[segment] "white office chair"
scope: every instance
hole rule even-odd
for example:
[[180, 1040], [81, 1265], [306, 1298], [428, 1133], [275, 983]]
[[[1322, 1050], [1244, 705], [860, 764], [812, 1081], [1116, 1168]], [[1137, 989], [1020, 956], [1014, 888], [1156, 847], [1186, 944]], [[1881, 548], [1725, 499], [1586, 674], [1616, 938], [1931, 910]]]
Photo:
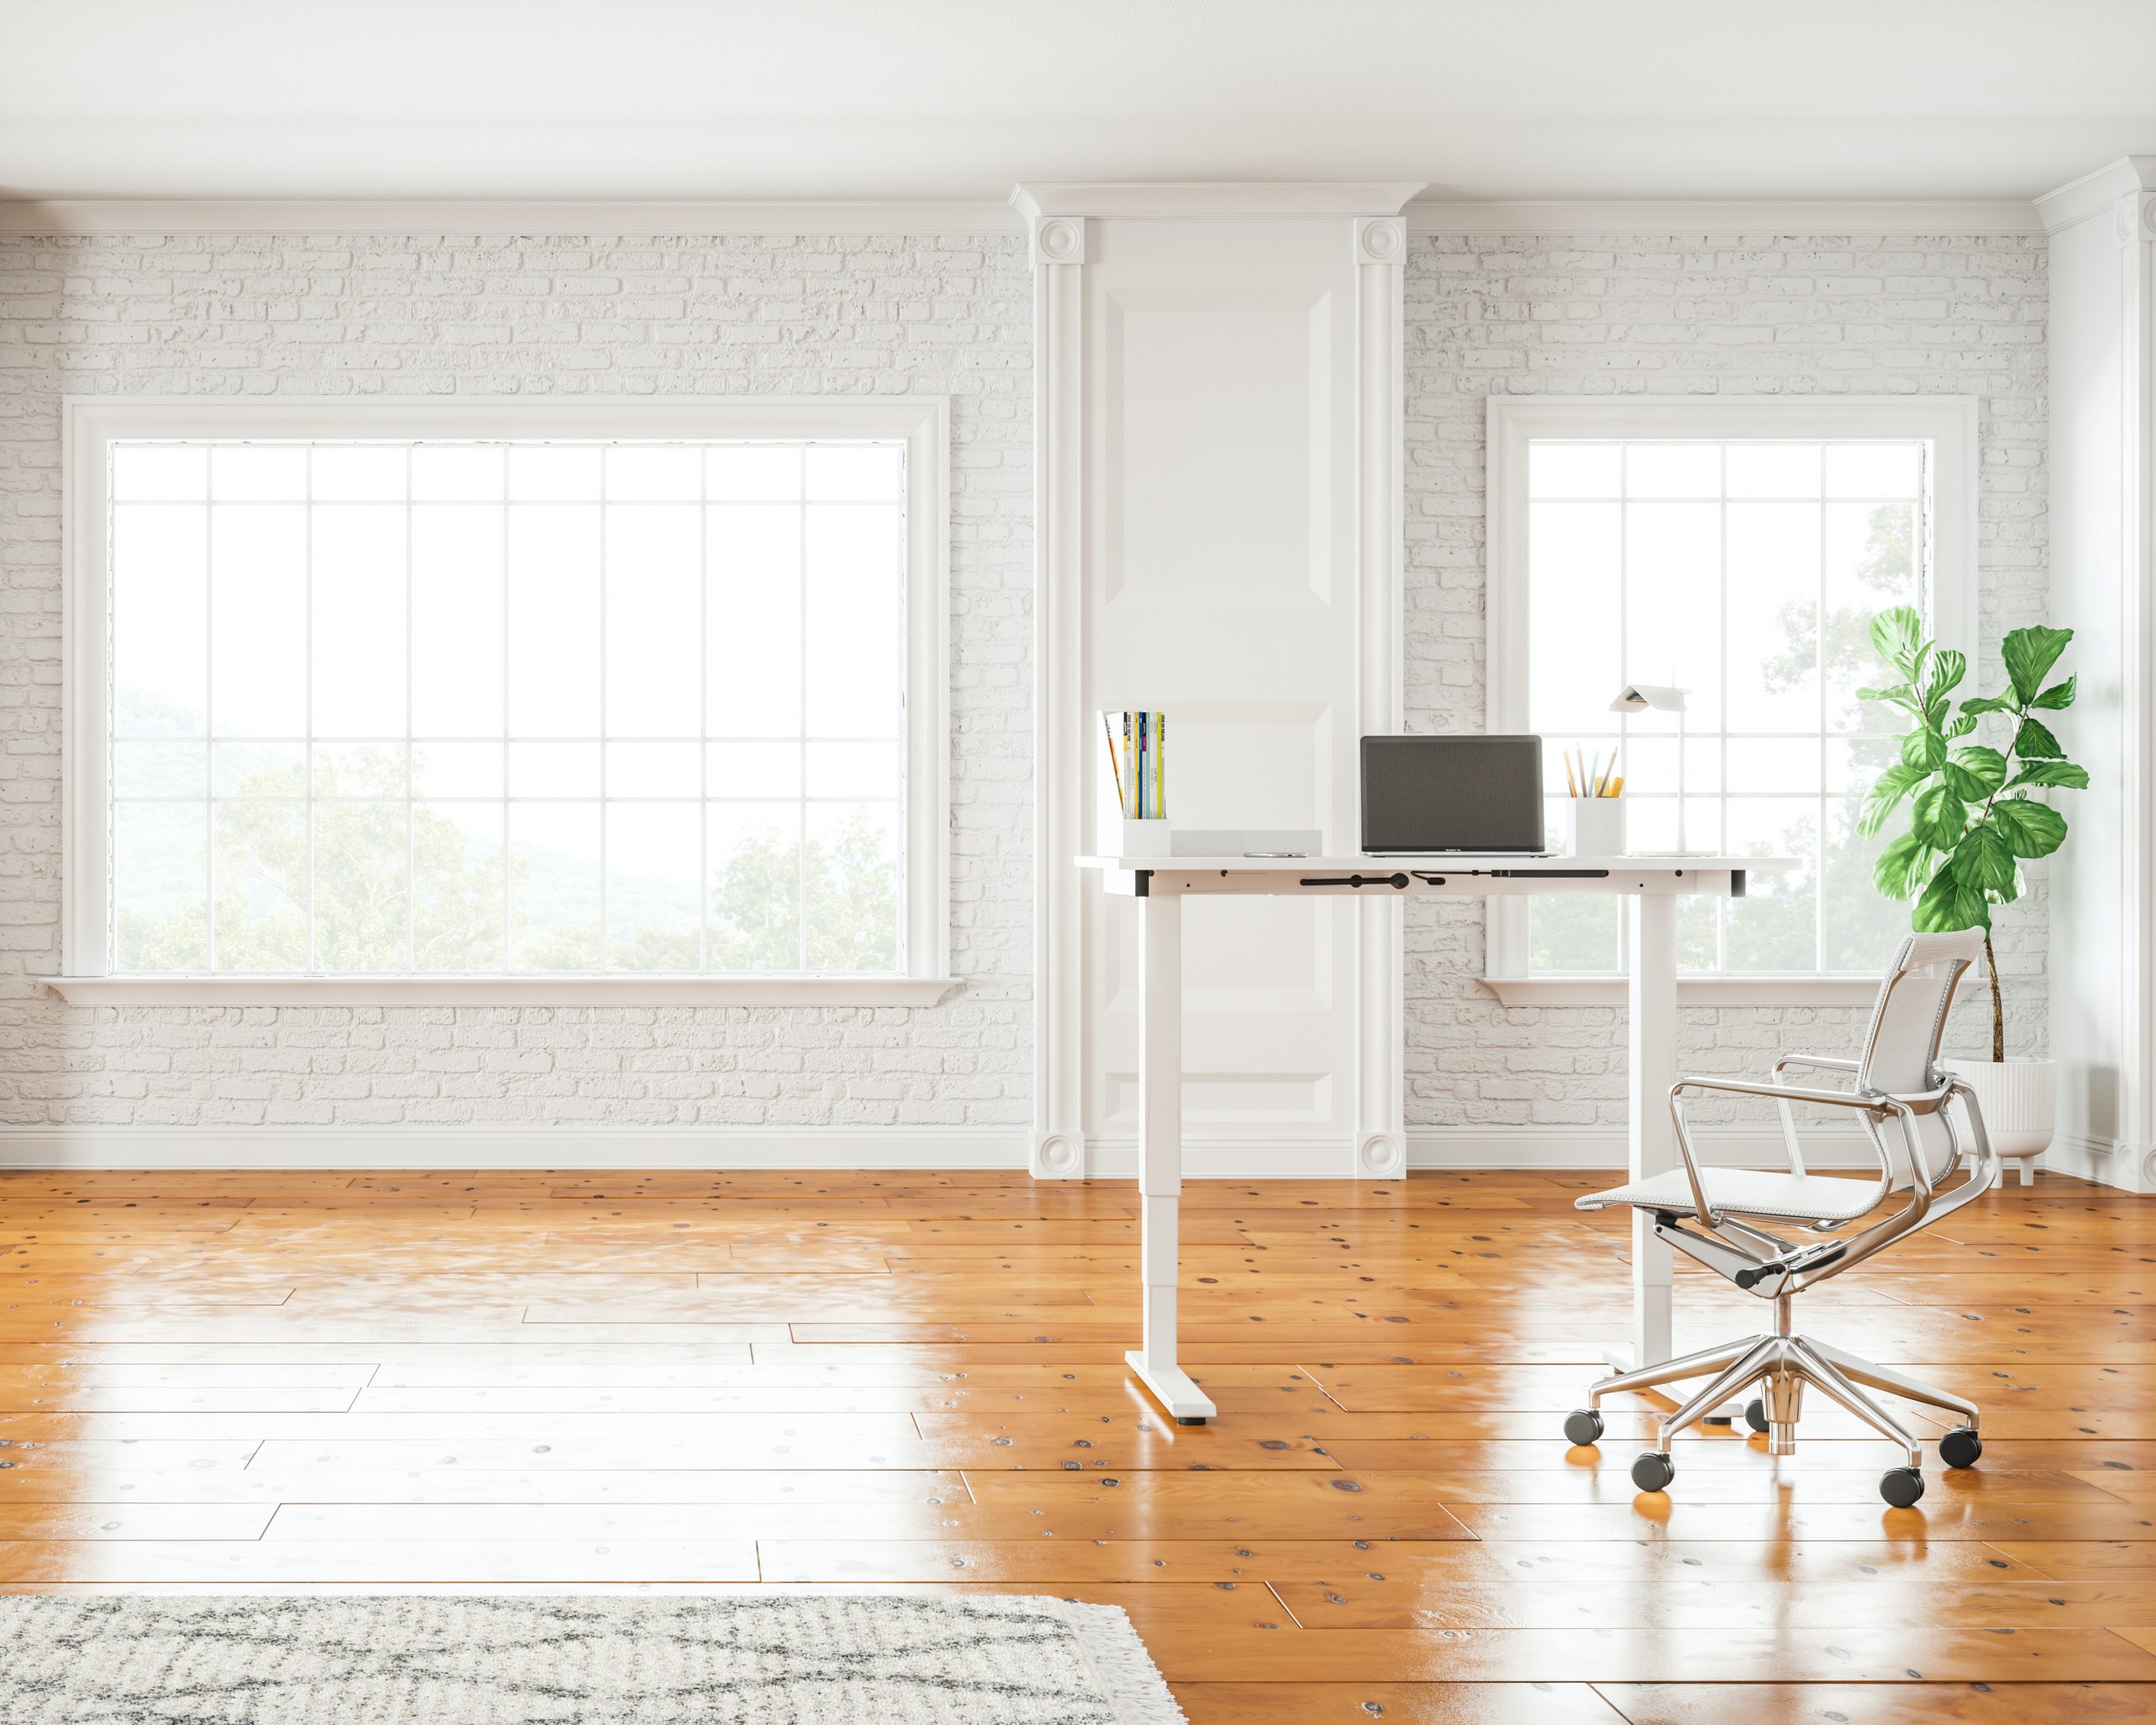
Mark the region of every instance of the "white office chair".
[[[1771, 1084], [1685, 1077], [1670, 1090], [1670, 1105], [1684, 1167], [1577, 1199], [1583, 1211], [1621, 1206], [1652, 1212], [1657, 1236], [1757, 1296], [1775, 1301], [1774, 1332], [1606, 1378], [1593, 1386], [1588, 1407], [1569, 1416], [1564, 1430], [1574, 1445], [1593, 1444], [1604, 1433], [1599, 1404], [1605, 1396], [1713, 1374], [1711, 1381], [1661, 1423], [1656, 1445], [1636, 1460], [1630, 1474], [1641, 1492], [1662, 1492], [1673, 1480], [1672, 1437], [1757, 1382], [1764, 1389], [1746, 1410], [1753, 1429], [1769, 1433], [1770, 1455], [1792, 1454], [1804, 1386], [1810, 1383], [1905, 1450], [1909, 1463], [1883, 1476], [1881, 1495], [1898, 1508], [1913, 1504], [1924, 1494], [1921, 1445], [1860, 1386], [1957, 1413], [1964, 1422], [1940, 1441], [1940, 1459], [1951, 1468], [1972, 1466], [1982, 1453], [1975, 1403], [1792, 1332], [1790, 1304], [1794, 1295], [1841, 1273], [1968, 1203], [1990, 1188], [1999, 1167], [1973, 1092], [1935, 1065], [1956, 986], [1983, 948], [1978, 931], [1908, 936], [1884, 978], [1858, 1059], [1788, 1054], [1775, 1064]], [[1775, 1099], [1790, 1161], [1787, 1172], [1701, 1168], [1690, 1143], [1683, 1103], [1693, 1091]], [[1881, 1161], [1876, 1179], [1839, 1178], [1807, 1173], [1790, 1105], [1796, 1102], [1848, 1110], [1858, 1117]], [[1845, 1239], [1789, 1240], [1762, 1223], [1801, 1224], [1812, 1236], [1835, 1236], [1900, 1192], [1905, 1198], [1899, 1210]], [[1785, 1068], [1801, 1065], [1854, 1075], [1849, 1090], [1802, 1088], [1781, 1082]], [[1964, 1146], [1947, 1103], [1960, 1096], [1974, 1141]], [[1958, 1185], [1947, 1184], [1971, 1147], [1975, 1161]]]

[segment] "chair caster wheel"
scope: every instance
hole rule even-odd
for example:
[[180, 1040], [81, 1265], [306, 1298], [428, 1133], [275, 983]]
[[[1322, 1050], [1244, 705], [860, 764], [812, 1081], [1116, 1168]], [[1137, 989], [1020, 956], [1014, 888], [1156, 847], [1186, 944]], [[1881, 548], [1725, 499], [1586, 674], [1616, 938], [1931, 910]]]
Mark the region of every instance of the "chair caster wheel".
[[1569, 1442], [1575, 1446], [1585, 1446], [1595, 1445], [1604, 1434], [1604, 1425], [1599, 1411], [1593, 1409], [1579, 1409], [1569, 1414], [1564, 1422], [1564, 1432]]
[[1924, 1476], [1915, 1467], [1903, 1467], [1889, 1471], [1881, 1477], [1880, 1488], [1882, 1498], [1892, 1507], [1905, 1508], [1913, 1506], [1924, 1494]]
[[1951, 1430], [1943, 1436], [1939, 1445], [1939, 1454], [1943, 1463], [1951, 1469], [1965, 1469], [1974, 1466], [1983, 1454], [1983, 1445], [1977, 1433], [1965, 1425]]
[[1669, 1456], [1656, 1452], [1645, 1452], [1636, 1460], [1630, 1470], [1630, 1477], [1637, 1489], [1643, 1493], [1659, 1493], [1664, 1491], [1673, 1478], [1674, 1472], [1673, 1463]]
[[1747, 1402], [1744, 1413], [1746, 1423], [1753, 1433], [1765, 1434], [1769, 1429], [1769, 1426], [1763, 1398], [1754, 1398]]

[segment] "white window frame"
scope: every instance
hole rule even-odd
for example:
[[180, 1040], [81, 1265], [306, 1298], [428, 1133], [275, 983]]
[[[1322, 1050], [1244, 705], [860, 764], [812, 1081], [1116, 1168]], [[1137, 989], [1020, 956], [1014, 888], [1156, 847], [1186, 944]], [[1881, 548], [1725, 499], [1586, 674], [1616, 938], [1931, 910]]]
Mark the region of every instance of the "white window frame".
[[[109, 1004], [549, 1004], [926, 1005], [950, 991], [948, 650], [949, 398], [937, 396], [772, 397], [517, 398], [282, 398], [260, 401], [166, 397], [70, 397], [63, 399], [64, 597], [63, 972], [42, 980], [72, 1002]], [[904, 441], [907, 452], [906, 718], [905, 744], [905, 973], [889, 976], [114, 976], [108, 943], [109, 446], [118, 441], [247, 439], [751, 440], [881, 439]]]
[[[1493, 733], [1526, 730], [1529, 695], [1527, 451], [1533, 439], [1728, 441], [1748, 438], [1925, 441], [1932, 449], [1931, 631], [1944, 645], [1959, 649], [1976, 665], [1978, 563], [1978, 399], [1967, 395], [1716, 398], [1489, 397], [1486, 405], [1486, 494], [1487, 724]], [[1529, 905], [1524, 899], [1495, 899], [1486, 904], [1485, 984], [1507, 1005], [1612, 1005], [1625, 999], [1625, 978], [1538, 977], [1529, 975]], [[1679, 999], [1697, 1005], [1864, 1005], [1875, 997], [1877, 979], [1833, 975], [1690, 975], [1679, 979]]]

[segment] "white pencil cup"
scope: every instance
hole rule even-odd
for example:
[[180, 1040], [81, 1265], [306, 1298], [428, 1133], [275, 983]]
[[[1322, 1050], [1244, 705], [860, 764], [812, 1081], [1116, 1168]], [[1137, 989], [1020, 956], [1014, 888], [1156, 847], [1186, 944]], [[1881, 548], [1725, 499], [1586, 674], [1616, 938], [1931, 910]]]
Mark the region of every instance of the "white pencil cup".
[[1569, 798], [1566, 826], [1569, 853], [1574, 856], [1622, 856], [1626, 851], [1625, 803], [1621, 797]]
[[1126, 820], [1119, 821], [1121, 833], [1119, 855], [1128, 857], [1166, 857], [1172, 854], [1171, 825], [1165, 819]]

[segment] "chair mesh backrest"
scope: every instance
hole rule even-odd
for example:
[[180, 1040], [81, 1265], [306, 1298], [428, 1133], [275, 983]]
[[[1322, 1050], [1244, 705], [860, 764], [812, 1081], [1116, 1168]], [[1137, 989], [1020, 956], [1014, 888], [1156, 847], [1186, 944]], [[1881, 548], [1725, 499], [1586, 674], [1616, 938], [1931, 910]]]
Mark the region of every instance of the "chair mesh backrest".
[[[1983, 950], [1980, 931], [1906, 936], [1891, 963], [1875, 1005], [1863, 1047], [1858, 1083], [1860, 1087], [1889, 1094], [1912, 1094], [1931, 1089], [1933, 1070], [1957, 984]], [[1954, 1148], [1942, 1114], [1920, 1117], [1917, 1125], [1934, 1178], [1943, 1172]], [[1892, 1140], [1899, 1130], [1890, 1124], [1886, 1128]]]

